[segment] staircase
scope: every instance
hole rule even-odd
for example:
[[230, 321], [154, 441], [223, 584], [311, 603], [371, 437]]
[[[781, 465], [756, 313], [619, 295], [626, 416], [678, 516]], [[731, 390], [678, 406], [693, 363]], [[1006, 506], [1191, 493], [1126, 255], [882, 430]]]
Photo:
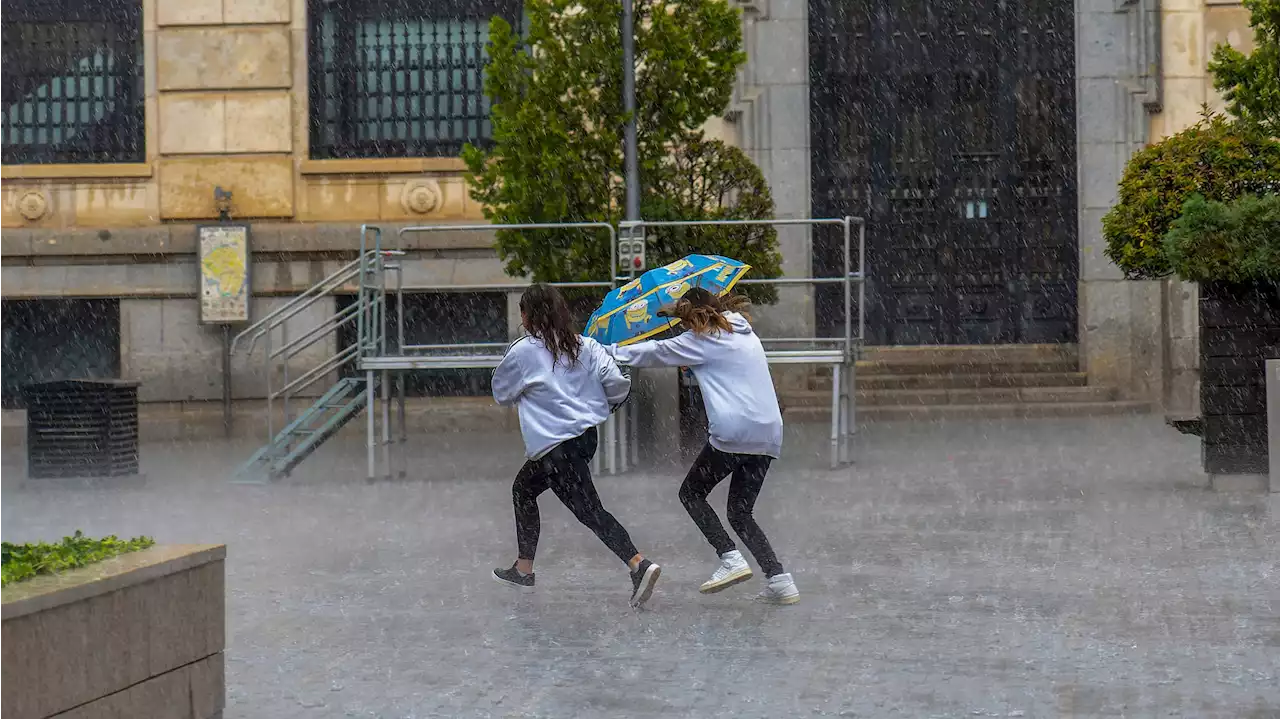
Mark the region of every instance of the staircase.
[[[252, 455], [232, 476], [233, 483], [257, 484], [285, 477], [325, 442], [364, 410], [381, 385], [378, 372], [340, 378], [341, 371], [363, 358], [386, 352], [386, 296], [388, 272], [400, 273], [400, 264], [388, 260], [403, 253], [381, 248], [381, 231], [371, 227], [361, 229], [361, 249], [357, 258], [240, 333], [233, 342], [231, 350], [244, 349], [251, 353], [260, 341], [264, 346], [268, 430], [267, 443]], [[357, 327], [355, 344], [335, 350], [314, 366], [292, 375], [301, 353], [320, 342], [333, 343], [337, 331], [354, 322]], [[357, 300], [291, 339], [288, 333], [290, 322], [318, 303], [336, 304], [335, 297], [355, 290]], [[333, 382], [317, 399], [305, 394], [314, 384]], [[275, 432], [276, 405], [283, 409], [283, 428]], [[290, 410], [291, 403], [307, 405], [295, 417]], [[281, 386], [273, 386], [279, 375]]]
[[[1145, 413], [1151, 411], [1150, 403], [1121, 400], [1115, 387], [1089, 386], [1085, 373], [1080, 372], [1077, 345], [1012, 345], [1004, 346], [867, 347], [857, 365], [856, 403], [859, 420], [908, 420], [919, 421], [979, 418], [1071, 417]], [[822, 370], [809, 377], [807, 390], [780, 392], [786, 421], [826, 421], [830, 412], [830, 374]]]
[[365, 409], [369, 397], [364, 378], [343, 378], [262, 447], [237, 471], [233, 481], [240, 483], [260, 483], [264, 479], [276, 479], [288, 476], [292, 470]]

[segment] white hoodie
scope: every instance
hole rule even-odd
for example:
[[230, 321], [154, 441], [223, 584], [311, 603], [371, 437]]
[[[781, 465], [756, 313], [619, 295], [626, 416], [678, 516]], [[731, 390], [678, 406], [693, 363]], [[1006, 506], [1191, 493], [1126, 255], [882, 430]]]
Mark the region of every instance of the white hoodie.
[[727, 453], [767, 455], [776, 459], [780, 454], [782, 442], [782, 418], [764, 350], [747, 319], [738, 313], [725, 312], [733, 331], [712, 333], [704, 335], [688, 331], [672, 339], [642, 342], [627, 346], [612, 345], [606, 348], [620, 364], [637, 367], [659, 367], [686, 366], [692, 370], [701, 389], [709, 422], [709, 441], [713, 447]]
[[492, 390], [495, 401], [504, 406], [516, 405], [527, 457], [536, 460], [564, 441], [575, 438], [604, 421], [612, 409], [626, 400], [630, 391], [630, 381], [602, 346], [593, 339], [582, 337], [578, 362], [570, 366], [565, 356], [553, 364], [551, 354], [540, 339], [526, 336], [513, 343], [492, 376]]

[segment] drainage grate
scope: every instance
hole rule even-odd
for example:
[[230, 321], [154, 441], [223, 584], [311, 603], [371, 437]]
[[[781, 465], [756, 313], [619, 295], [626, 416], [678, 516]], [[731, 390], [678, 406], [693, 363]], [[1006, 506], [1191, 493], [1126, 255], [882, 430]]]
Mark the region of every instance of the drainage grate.
[[139, 467], [137, 382], [124, 380], [58, 380], [25, 385], [22, 390], [28, 416], [28, 476], [32, 479], [117, 477], [136, 475]]

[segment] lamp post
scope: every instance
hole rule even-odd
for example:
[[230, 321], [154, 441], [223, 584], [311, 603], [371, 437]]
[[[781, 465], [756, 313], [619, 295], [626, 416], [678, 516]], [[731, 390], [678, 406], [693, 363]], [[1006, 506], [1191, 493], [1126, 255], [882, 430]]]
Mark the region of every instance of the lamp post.
[[631, 221], [640, 221], [640, 195], [638, 161], [635, 86], [635, 60], [633, 0], [622, 0], [621, 32], [623, 48], [623, 98], [624, 110], [629, 116], [625, 129], [624, 139], [625, 189], [625, 219]]

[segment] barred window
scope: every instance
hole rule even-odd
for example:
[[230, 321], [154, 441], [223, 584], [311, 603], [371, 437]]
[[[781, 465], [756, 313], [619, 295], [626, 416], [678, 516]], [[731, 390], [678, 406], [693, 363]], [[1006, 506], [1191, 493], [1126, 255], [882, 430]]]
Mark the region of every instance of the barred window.
[[369, 157], [456, 156], [466, 142], [483, 145], [491, 136], [490, 103], [483, 90], [490, 18], [499, 14], [518, 28], [521, 16], [522, 0], [309, 0], [310, 155], [316, 159]]
[[2, 148], [4, 164], [136, 162], [145, 161], [145, 102], [141, 0], [3, 0], [0, 24], [0, 85], [3, 93]]

